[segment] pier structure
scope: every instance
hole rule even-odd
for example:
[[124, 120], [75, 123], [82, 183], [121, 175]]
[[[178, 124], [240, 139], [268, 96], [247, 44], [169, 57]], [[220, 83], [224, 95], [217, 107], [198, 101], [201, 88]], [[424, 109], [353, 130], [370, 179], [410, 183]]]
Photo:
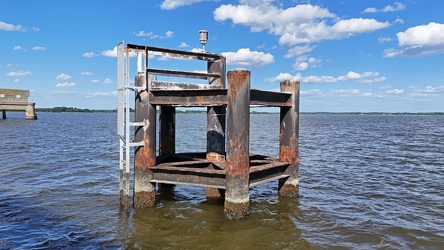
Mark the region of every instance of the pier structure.
[[25, 111], [26, 113], [25, 119], [29, 120], [34, 120], [38, 118], [35, 112], [35, 103], [31, 102], [28, 102], [29, 90], [7, 89], [0, 89], [0, 109], [2, 112], [2, 118], [6, 120], [6, 111]]
[[[130, 186], [126, 177], [126, 186], [122, 179], [125, 164], [127, 178], [130, 173], [130, 147], [134, 147], [134, 161], [133, 205], [138, 208], [156, 206], [156, 184], [174, 185], [179, 184], [205, 187], [207, 197], [217, 197], [224, 198], [224, 212], [227, 218], [232, 219], [242, 218], [249, 213], [250, 200], [249, 188], [268, 182], [278, 180], [279, 195], [284, 196], [297, 197], [299, 189], [298, 172], [299, 97], [299, 81], [284, 81], [280, 83], [281, 92], [266, 91], [250, 88], [250, 71], [243, 69], [234, 69], [226, 73], [226, 59], [221, 55], [202, 52], [193, 52], [130, 44], [121, 43], [117, 46], [118, 58], [118, 133], [120, 137], [121, 202], [124, 200], [124, 190], [128, 201]], [[275, 126], [280, 126], [279, 155], [278, 159], [262, 155], [250, 154], [249, 141], [250, 119], [250, 108], [251, 106], [280, 107], [280, 119]], [[207, 151], [203, 152], [176, 153], [175, 146], [176, 107], [207, 107]], [[202, 60], [207, 62], [207, 72], [195, 72], [153, 68], [148, 65], [149, 55], [158, 55], [189, 60]], [[139, 56], [137, 73], [134, 80], [135, 86], [130, 86], [129, 73], [129, 61], [130, 53], [137, 53], [144, 56], [144, 64]], [[162, 81], [158, 80], [157, 76], [170, 76], [201, 79], [207, 80], [206, 84]], [[130, 104], [129, 92], [134, 92], [134, 121], [129, 120]], [[134, 131], [134, 139], [131, 139], [130, 131]], [[156, 110], [160, 112], [157, 122]], [[156, 128], [159, 134], [157, 139]]]

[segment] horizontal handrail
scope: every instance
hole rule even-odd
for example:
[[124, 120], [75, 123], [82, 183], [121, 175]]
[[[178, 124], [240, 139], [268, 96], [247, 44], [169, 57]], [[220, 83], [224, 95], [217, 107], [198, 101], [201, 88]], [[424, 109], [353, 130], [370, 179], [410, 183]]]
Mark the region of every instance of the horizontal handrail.
[[142, 50], [142, 51], [153, 52], [158, 52], [162, 54], [163, 55], [168, 55], [172, 57], [179, 57], [190, 58], [200, 60], [215, 60], [220, 59], [223, 57], [221, 55], [203, 52], [198, 52], [186, 51], [170, 49], [156, 47], [139, 45], [131, 44], [127, 44], [127, 49]]

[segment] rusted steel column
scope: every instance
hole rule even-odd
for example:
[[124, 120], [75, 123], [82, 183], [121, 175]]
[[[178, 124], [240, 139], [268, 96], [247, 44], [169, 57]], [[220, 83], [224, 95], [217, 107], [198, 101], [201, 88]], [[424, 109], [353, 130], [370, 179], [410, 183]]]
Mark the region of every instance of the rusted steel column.
[[175, 154], [175, 121], [176, 111], [175, 107], [169, 106], [161, 106], [160, 108], [159, 125], [160, 129], [159, 130], [159, 155], [168, 154]]
[[[159, 125], [159, 155], [171, 155], [175, 154], [175, 124], [176, 108], [171, 106], [160, 106]], [[158, 185], [159, 191], [163, 193], [166, 192], [172, 193], [175, 185], [171, 184], [162, 183]]]
[[[225, 157], [225, 128], [226, 112], [226, 108], [222, 106], [215, 106], [207, 108], [207, 145], [206, 160], [212, 162], [223, 161]], [[216, 188], [206, 187], [206, 198], [217, 198], [223, 196], [223, 191]]]
[[[135, 142], [141, 141], [145, 142], [145, 146], [135, 148], [134, 167], [134, 207], [149, 207], [155, 205], [155, 194], [156, 192], [154, 184], [150, 182], [153, 178], [153, 174], [150, 168], [156, 164], [156, 106], [149, 104], [149, 89], [136, 94], [135, 101], [135, 122], [144, 122], [144, 126], [136, 127], [135, 130]], [[136, 86], [145, 86], [146, 81], [145, 74], [137, 74], [135, 81]]]
[[[225, 153], [225, 130], [226, 108], [222, 106], [207, 107], [207, 160], [212, 161], [219, 161], [223, 160], [223, 156]], [[221, 88], [225, 88], [226, 85], [225, 80], [226, 69], [225, 58], [221, 57], [220, 59], [213, 61], [209, 61], [207, 67], [208, 73], [219, 73], [220, 77], [219, 78], [215, 77], [208, 80], [208, 84], [215, 87]]]
[[300, 83], [296, 81], [283, 81], [281, 84], [281, 92], [293, 93], [289, 101], [292, 106], [290, 107], [280, 107], [280, 144], [279, 161], [286, 162], [290, 164], [286, 171], [289, 177], [279, 180], [279, 195], [293, 197], [297, 197], [299, 192], [298, 166], [299, 158], [298, 139], [299, 141], [299, 103]]
[[[222, 106], [213, 106], [207, 108], [207, 150], [206, 159], [209, 161], [223, 161], [225, 156], [225, 131], [226, 111], [226, 107]], [[220, 59], [213, 61], [209, 61], [207, 65], [207, 71], [210, 73], [220, 73], [220, 78], [213, 77], [208, 80], [208, 84], [214, 86], [214, 87], [225, 88], [226, 84], [225, 82], [226, 76], [226, 67], [225, 58], [221, 57]], [[223, 191], [215, 188], [206, 188], [206, 197], [211, 198], [216, 198], [222, 196]]]
[[249, 213], [249, 169], [250, 165], [249, 154], [249, 138], [250, 116], [250, 71], [243, 69], [236, 69], [228, 72], [228, 92], [227, 97], [228, 101], [227, 108], [227, 136], [226, 169], [227, 173], [226, 180], [226, 192], [224, 208], [225, 215], [230, 219], [237, 219], [243, 217]]
[[221, 57], [217, 60], [212, 61], [208, 61], [207, 65], [207, 69], [208, 73], [220, 73], [220, 77], [210, 77], [208, 80], [208, 84], [212, 86], [217, 86], [223, 88], [227, 87], [226, 86], [226, 61], [225, 57]]

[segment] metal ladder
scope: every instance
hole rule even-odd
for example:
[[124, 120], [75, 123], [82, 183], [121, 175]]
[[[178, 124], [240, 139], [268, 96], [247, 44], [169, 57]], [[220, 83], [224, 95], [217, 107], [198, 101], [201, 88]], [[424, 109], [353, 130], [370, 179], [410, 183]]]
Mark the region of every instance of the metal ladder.
[[[120, 137], [119, 154], [120, 181], [119, 183], [120, 201], [122, 204], [129, 205], [130, 187], [130, 159], [131, 147], [144, 146], [144, 141], [134, 142], [131, 135], [132, 128], [138, 126], [144, 126], [143, 122], [132, 122], [130, 114], [131, 111], [130, 106], [130, 96], [136, 92], [144, 91], [142, 90], [146, 89], [142, 87], [130, 86], [129, 73], [129, 50], [125, 54], [124, 42], [122, 41], [117, 46], [117, 81], [118, 87], [117, 94], [118, 98], [117, 115], [117, 133]], [[123, 173], [125, 168], [125, 174]]]

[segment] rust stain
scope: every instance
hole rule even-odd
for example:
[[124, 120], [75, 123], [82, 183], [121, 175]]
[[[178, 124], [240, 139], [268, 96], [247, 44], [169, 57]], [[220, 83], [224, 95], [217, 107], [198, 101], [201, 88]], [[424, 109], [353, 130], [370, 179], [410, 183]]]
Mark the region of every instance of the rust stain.
[[242, 141], [234, 140], [231, 145], [233, 153], [232, 155], [226, 157], [226, 171], [232, 175], [233, 176], [245, 177], [248, 176], [249, 172], [250, 161], [249, 156], [245, 147], [245, 143]]
[[236, 99], [238, 95], [238, 91], [241, 91], [245, 84], [244, 84], [248, 76], [250, 75], [250, 71], [242, 69], [237, 70], [229, 71], [227, 76], [229, 84], [229, 87], [232, 94], [231, 96], [233, 103], [236, 103]]
[[281, 146], [280, 149], [279, 156], [279, 160], [282, 162], [286, 162], [292, 164], [296, 164], [298, 161], [298, 152], [295, 148], [288, 146]]
[[149, 137], [146, 133], [144, 136], [144, 140], [145, 146], [141, 147], [139, 147], [135, 155], [135, 166], [139, 168], [144, 170], [145, 169], [155, 166], [156, 162], [156, 159], [155, 152], [152, 152], [152, 150], [149, 145]]

